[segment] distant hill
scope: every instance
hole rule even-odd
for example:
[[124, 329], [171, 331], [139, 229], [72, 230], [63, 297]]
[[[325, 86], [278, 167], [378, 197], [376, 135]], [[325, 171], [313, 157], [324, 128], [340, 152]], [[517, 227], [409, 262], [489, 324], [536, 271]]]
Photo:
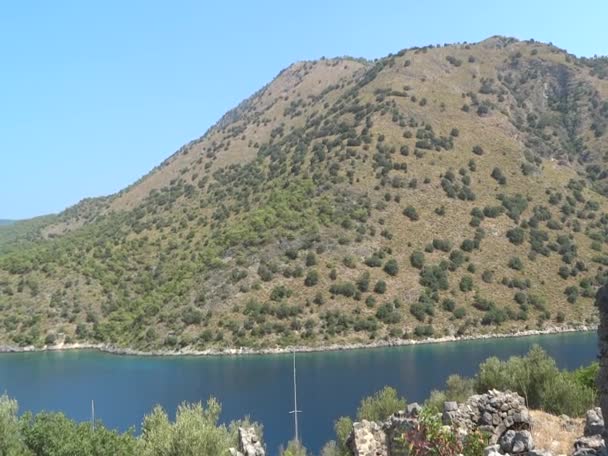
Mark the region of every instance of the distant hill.
[[16, 221], [4, 219], [0, 219], [0, 225], [9, 225], [14, 223]]
[[142, 179], [114, 196], [86, 200], [58, 215], [32, 223], [20, 222], [18, 232], [0, 242], [0, 342], [19, 345], [42, 344], [66, 336], [68, 341], [90, 341], [145, 349], [203, 348], [232, 346], [321, 345], [447, 335], [490, 334], [598, 321], [591, 298], [597, 285], [606, 282], [608, 225], [607, 204], [608, 59], [581, 59], [551, 45], [494, 36], [480, 43], [406, 49], [373, 61], [341, 58], [295, 63], [281, 72], [274, 80], [230, 112], [200, 138], [185, 145]]

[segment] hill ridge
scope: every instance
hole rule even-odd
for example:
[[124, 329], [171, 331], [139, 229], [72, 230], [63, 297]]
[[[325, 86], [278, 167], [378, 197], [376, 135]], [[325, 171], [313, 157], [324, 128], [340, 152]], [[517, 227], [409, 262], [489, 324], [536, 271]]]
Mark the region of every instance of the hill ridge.
[[596, 286], [605, 282], [606, 205], [605, 132], [608, 121], [608, 64], [602, 59], [579, 59], [550, 45], [494, 36], [479, 43], [405, 49], [373, 62], [349, 58], [298, 62], [282, 70], [275, 79], [227, 113], [201, 137], [188, 143], [140, 180], [115, 195], [89, 199], [44, 222], [14, 225], [10, 236], [0, 231], [0, 305], [7, 315], [0, 320], [0, 341], [21, 345], [52, 343], [57, 340], [103, 343], [146, 350], [235, 346], [260, 348], [277, 345], [318, 345], [359, 343], [392, 338], [419, 338], [543, 329], [551, 325], [593, 325], [597, 318], [590, 299]]

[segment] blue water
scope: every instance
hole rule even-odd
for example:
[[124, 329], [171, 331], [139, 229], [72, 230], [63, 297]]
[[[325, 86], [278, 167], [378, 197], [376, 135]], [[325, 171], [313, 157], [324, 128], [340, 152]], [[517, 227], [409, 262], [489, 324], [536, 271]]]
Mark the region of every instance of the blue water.
[[[89, 420], [91, 399], [95, 401], [96, 416], [110, 427], [125, 430], [132, 426], [138, 428], [144, 415], [157, 403], [172, 413], [181, 401], [204, 401], [210, 396], [218, 397], [223, 406], [222, 420], [227, 421], [247, 415], [264, 424], [265, 439], [271, 455], [293, 436], [292, 410], [292, 359], [290, 355], [274, 355], [204, 358], [116, 356], [92, 351], [5, 354], [0, 355], [0, 389], [18, 400], [22, 411], [62, 411], [75, 420]], [[333, 421], [341, 415], [354, 415], [360, 399], [387, 385], [393, 386], [410, 401], [423, 401], [432, 389], [441, 388], [449, 374], [473, 375], [483, 360], [492, 355], [502, 358], [527, 352], [532, 344], [539, 344], [556, 359], [560, 367], [572, 369], [589, 363], [596, 358], [596, 334], [591, 332], [517, 338], [334, 352], [297, 354], [297, 362], [301, 436], [308, 449], [317, 453], [324, 443], [333, 437]]]

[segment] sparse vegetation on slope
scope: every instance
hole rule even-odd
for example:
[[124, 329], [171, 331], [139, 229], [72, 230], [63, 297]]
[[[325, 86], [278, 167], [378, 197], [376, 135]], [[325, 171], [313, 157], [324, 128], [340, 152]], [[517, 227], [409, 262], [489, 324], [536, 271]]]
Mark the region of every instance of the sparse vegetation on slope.
[[0, 228], [0, 342], [18, 346], [81, 342], [105, 343], [148, 350], [237, 346], [311, 345], [503, 332], [597, 321], [591, 298], [596, 286], [606, 281], [608, 218], [606, 214], [605, 129], [608, 122], [608, 85], [600, 59], [580, 59], [550, 45], [494, 37], [480, 43], [407, 49], [373, 62], [345, 58], [296, 63], [279, 74], [275, 80], [230, 112], [201, 138], [186, 145], [149, 174], [115, 196], [86, 200], [56, 217]]

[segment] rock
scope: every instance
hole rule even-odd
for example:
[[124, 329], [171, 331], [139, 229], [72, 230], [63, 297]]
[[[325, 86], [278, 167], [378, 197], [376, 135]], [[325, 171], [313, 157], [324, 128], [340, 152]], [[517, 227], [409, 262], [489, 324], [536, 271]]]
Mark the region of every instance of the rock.
[[515, 393], [492, 390], [485, 394], [471, 396], [464, 404], [459, 404], [455, 406], [453, 402], [444, 403], [443, 423], [447, 425], [452, 424], [459, 429], [463, 429], [468, 431], [477, 430], [490, 434], [490, 443], [494, 445], [507, 430], [530, 430], [530, 417], [523, 398]]
[[458, 410], [458, 406], [457, 402], [453, 401], [446, 401], [444, 404], [444, 411], [447, 412], [454, 411]]
[[241, 452], [234, 448], [230, 448], [229, 451], [230, 455], [233, 456], [244, 456]]
[[605, 445], [604, 440], [601, 435], [597, 435], [582, 437], [576, 440], [574, 444], [574, 451], [571, 456], [606, 456], [607, 453]]
[[483, 456], [502, 456], [500, 452], [500, 445], [494, 444], [496, 445], [491, 445], [485, 448], [484, 451]]
[[551, 452], [546, 450], [535, 449], [530, 451], [527, 454], [527, 456], [553, 456]]
[[239, 427], [238, 432], [238, 442], [239, 446], [238, 451], [244, 456], [265, 456], [265, 451], [264, 447], [257, 434], [254, 428], [252, 427], [247, 428]]
[[534, 447], [532, 436], [530, 432], [526, 430], [521, 431], [509, 430], [503, 434], [499, 441], [500, 447], [505, 453], [516, 454], [527, 452], [533, 449]]
[[604, 431], [604, 421], [601, 409], [600, 407], [596, 407], [596, 408], [588, 410], [586, 414], [586, 420], [584, 430], [584, 436], [591, 436], [595, 435], [600, 434]]
[[387, 442], [386, 434], [378, 423], [363, 420], [353, 424], [353, 430], [347, 441], [347, 445], [351, 449], [353, 456], [389, 456]]
[[[597, 380], [597, 384], [599, 393], [599, 402], [603, 415], [608, 416], [608, 285], [604, 285], [597, 290], [596, 299], [596, 306], [599, 310], [600, 318], [598, 329], [598, 339], [599, 359], [600, 368]], [[607, 437], [606, 432], [604, 430], [604, 436]]]
[[422, 408], [418, 403], [414, 402], [415, 403], [408, 404], [405, 412], [406, 416], [411, 417], [417, 417], [421, 411], [423, 409]]

